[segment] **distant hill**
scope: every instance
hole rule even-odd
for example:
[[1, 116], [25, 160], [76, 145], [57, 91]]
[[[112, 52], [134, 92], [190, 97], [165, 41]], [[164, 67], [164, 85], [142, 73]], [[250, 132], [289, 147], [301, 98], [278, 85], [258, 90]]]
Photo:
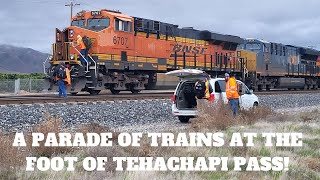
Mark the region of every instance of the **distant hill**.
[[48, 55], [48, 54], [37, 51], [30, 48], [17, 47], [9, 45], [0, 45], [0, 73], [39, 73], [43, 72], [43, 63], [46, 59]]

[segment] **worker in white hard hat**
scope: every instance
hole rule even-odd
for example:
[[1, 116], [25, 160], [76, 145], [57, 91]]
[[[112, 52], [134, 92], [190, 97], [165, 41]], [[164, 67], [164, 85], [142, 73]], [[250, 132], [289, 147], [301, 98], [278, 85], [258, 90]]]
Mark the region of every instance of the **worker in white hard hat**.
[[[79, 34], [77, 37], [77, 43], [74, 47], [80, 46], [80, 51], [81, 55], [80, 56], [80, 60], [82, 64], [82, 65], [86, 65], [86, 64], [88, 61], [88, 49], [86, 47], [84, 42], [83, 41], [81, 36]], [[82, 58], [84, 57], [85, 59]]]

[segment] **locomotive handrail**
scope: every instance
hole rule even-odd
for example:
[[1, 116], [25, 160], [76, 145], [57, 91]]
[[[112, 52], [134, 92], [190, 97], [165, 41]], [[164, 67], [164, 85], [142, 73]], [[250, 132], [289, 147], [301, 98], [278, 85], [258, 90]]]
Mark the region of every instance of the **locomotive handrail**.
[[43, 66], [44, 74], [47, 75], [48, 75], [46, 71], [45, 65], [48, 61], [50, 58], [48, 58], [53, 56], [49, 54], [45, 61], [43, 62]]
[[94, 62], [95, 72], [95, 77], [97, 77], [97, 70], [96, 72], [97, 68], [97, 64], [95, 60], [93, 60], [93, 58], [89, 55], [87, 56], [91, 58], [90, 59]]
[[[87, 59], [82, 55], [78, 49], [75, 48], [77, 47], [72, 46], [78, 53], [86, 62], [86, 70], [88, 73], [89, 69], [89, 64]], [[69, 44], [72, 44], [72, 42], [69, 42]]]
[[249, 72], [247, 68], [246, 69], [246, 64], [245, 64], [241, 61], [240, 60], [238, 57], [238, 62], [239, 62], [243, 64], [243, 69], [240, 70], [243, 70], [245, 78], [246, 77], [248, 77], [248, 72]]

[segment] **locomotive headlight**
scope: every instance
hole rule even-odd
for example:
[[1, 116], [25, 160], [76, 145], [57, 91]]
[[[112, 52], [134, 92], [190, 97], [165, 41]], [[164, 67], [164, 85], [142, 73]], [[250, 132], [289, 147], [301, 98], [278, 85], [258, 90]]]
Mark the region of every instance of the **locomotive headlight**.
[[60, 41], [60, 33], [58, 31], [56, 34], [56, 41]]
[[74, 55], [70, 55], [70, 59], [73, 60], [75, 59], [75, 56]]
[[75, 30], [71, 29], [69, 31], [69, 37], [71, 37], [71, 39], [74, 35], [74, 31]]

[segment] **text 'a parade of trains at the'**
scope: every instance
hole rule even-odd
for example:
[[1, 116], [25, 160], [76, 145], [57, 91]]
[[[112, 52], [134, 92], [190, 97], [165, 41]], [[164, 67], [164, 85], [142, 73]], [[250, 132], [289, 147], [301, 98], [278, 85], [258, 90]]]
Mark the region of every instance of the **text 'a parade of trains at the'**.
[[[72, 18], [72, 24], [63, 30], [56, 29], [56, 41], [52, 46], [54, 55], [49, 60], [50, 66], [47, 70], [50, 89], [57, 89], [57, 83], [52, 79], [54, 69], [61, 61], [69, 65], [71, 76], [71, 86], [68, 87], [68, 91], [75, 94], [81, 91], [86, 91], [92, 94], [97, 94], [103, 89], [110, 89], [113, 94], [117, 94], [121, 91], [130, 91], [135, 94], [142, 90], [155, 88], [157, 81], [157, 74], [164, 73], [177, 69], [202, 69], [213, 77], [222, 75], [226, 72], [234, 74], [251, 88], [257, 90], [269, 90], [275, 88], [298, 89], [317, 89], [320, 85], [320, 52], [314, 49], [269, 42], [263, 40], [243, 38], [236, 36], [213, 33], [207, 30], [198, 30], [191, 28], [181, 28], [177, 25], [141, 18], [129, 16], [118, 11], [103, 10], [99, 11], [82, 11]], [[80, 64], [81, 52], [73, 45], [77, 40], [78, 35], [89, 37], [92, 43], [87, 61], [85, 65]]]

